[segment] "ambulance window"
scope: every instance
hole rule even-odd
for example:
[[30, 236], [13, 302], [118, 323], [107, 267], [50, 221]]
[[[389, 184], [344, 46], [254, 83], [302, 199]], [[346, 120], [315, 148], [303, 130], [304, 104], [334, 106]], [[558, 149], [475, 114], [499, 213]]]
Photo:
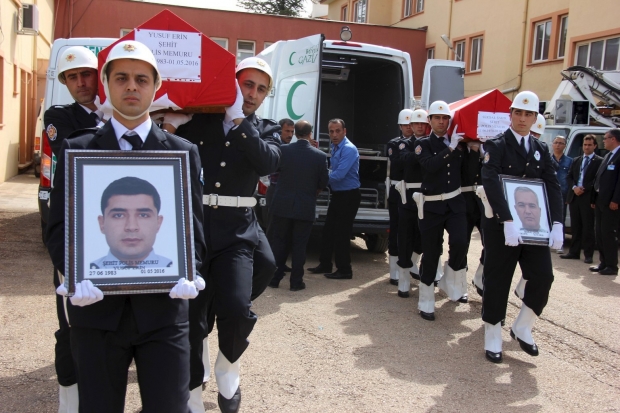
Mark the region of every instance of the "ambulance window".
[[226, 38], [224, 38], [210, 37], [210, 39], [220, 46], [226, 50], [228, 50], [228, 39]]
[[255, 41], [241, 41], [241, 40], [237, 42], [237, 64], [246, 58], [251, 57], [255, 55]]

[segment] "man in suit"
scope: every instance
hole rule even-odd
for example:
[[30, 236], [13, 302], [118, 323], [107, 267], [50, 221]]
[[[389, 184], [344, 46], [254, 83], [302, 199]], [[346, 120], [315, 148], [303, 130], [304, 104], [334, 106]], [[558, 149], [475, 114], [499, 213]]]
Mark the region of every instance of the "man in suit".
[[317, 195], [327, 184], [328, 179], [327, 158], [325, 153], [311, 146], [309, 141], [312, 134], [312, 126], [309, 122], [301, 120], [295, 124], [295, 135], [298, 141], [281, 147], [282, 154], [281, 158], [279, 179], [273, 199], [272, 209], [273, 213], [271, 225], [269, 229], [269, 238], [276, 261], [277, 269], [269, 285], [270, 287], [277, 288], [284, 275], [284, 269], [289, 249], [292, 251], [292, 268], [290, 282], [290, 291], [297, 291], [305, 289], [303, 278], [307, 243], [310, 235], [315, 218], [316, 200]]
[[580, 250], [584, 249], [584, 263], [592, 264], [595, 243], [594, 228], [594, 211], [591, 207], [592, 192], [597, 171], [603, 159], [594, 153], [597, 146], [595, 135], [586, 135], [582, 142], [583, 155], [574, 158], [570, 171], [567, 176], [567, 180], [569, 191], [567, 198], [570, 210], [572, 232], [572, 243], [568, 253], [559, 257], [563, 259], [580, 259]]
[[[204, 281], [197, 275], [195, 283], [182, 278], [169, 294], [136, 294], [103, 296], [102, 292], [88, 280], [77, 283], [75, 294], [67, 302], [71, 333], [71, 346], [76, 366], [79, 389], [79, 407], [81, 412], [123, 412], [129, 365], [135, 358], [144, 411], [188, 412], [189, 348], [188, 299], [196, 297], [200, 288], [204, 288]], [[156, 91], [161, 86], [161, 79], [154, 56], [148, 47], [131, 39], [112, 46], [101, 73], [101, 79], [114, 110], [112, 119], [101, 128], [86, 130], [63, 142], [51, 199], [47, 246], [55, 268], [62, 273], [65, 269], [65, 150], [70, 149], [97, 150], [171, 150], [188, 152], [190, 157], [191, 200], [193, 209], [194, 244], [196, 268], [199, 269], [206, 250], [202, 228], [202, 187], [200, 179], [201, 167], [197, 146], [159, 129], [150, 119], [148, 111]], [[56, 291], [60, 294], [67, 294], [62, 284]]]
[[[82, 46], [74, 46], [68, 48], [61, 53], [58, 62], [58, 80], [65, 85], [74, 100], [73, 104], [52, 106], [44, 112], [44, 125], [49, 143], [54, 155], [58, 157], [62, 143], [69, 135], [78, 130], [97, 126], [102, 113], [98, 112], [94, 102], [98, 91], [97, 74], [98, 63], [97, 58], [92, 51]], [[70, 345], [70, 328], [68, 323], [62, 296], [56, 295], [56, 306], [59, 328], [55, 333], [56, 342], [55, 349], [55, 368], [59, 385], [59, 413], [77, 412], [78, 406], [78, 391], [77, 380]], [[62, 277], [55, 268], [53, 279], [54, 287], [58, 288], [63, 282]]]
[[609, 129], [604, 138], [604, 148], [609, 151], [602, 161], [597, 171], [592, 194], [591, 206], [595, 211], [595, 226], [596, 242], [599, 248], [599, 265], [590, 267], [590, 271], [597, 272], [602, 275], [617, 275], [618, 271], [618, 243], [617, 230], [620, 220], [620, 211], [618, 207], [620, 203], [620, 158], [618, 154], [620, 146], [620, 128]]
[[448, 104], [443, 101], [435, 101], [429, 106], [428, 118], [432, 131], [428, 137], [417, 140], [414, 151], [423, 171], [421, 190], [413, 195], [417, 203], [423, 253], [421, 267], [418, 308], [423, 319], [431, 321], [435, 320], [434, 309], [435, 304], [434, 285], [439, 260], [442, 252], [444, 229], [449, 234], [449, 257], [444, 266], [444, 275], [438, 284], [447, 293], [450, 300], [466, 302], [467, 285], [466, 280], [467, 224], [465, 199], [461, 193], [461, 172], [464, 148], [458, 144], [463, 138], [462, 134], [457, 133], [457, 125], [452, 136], [448, 136], [447, 132], [451, 117], [451, 113]]
[[[489, 203], [493, 211], [493, 218], [482, 216], [482, 226], [485, 239], [485, 260], [483, 272], [483, 295], [482, 314], [485, 330], [485, 358], [494, 363], [502, 363], [502, 348], [501, 323], [505, 318], [509, 292], [515, 267], [519, 263], [526, 282], [521, 309], [511, 328], [511, 337], [517, 340], [524, 351], [533, 356], [538, 356], [538, 349], [532, 336], [533, 325], [547, 303], [553, 278], [553, 271], [549, 247], [557, 250], [561, 248], [563, 240], [562, 209], [563, 200], [554, 165], [548, 147], [530, 134], [531, 128], [537, 118], [539, 99], [533, 92], [525, 91], [518, 94], [512, 102], [510, 115], [511, 125], [505, 132], [485, 142], [482, 172], [482, 183]], [[499, 177], [500, 174], [521, 177], [542, 179], [545, 183], [551, 218], [553, 224], [548, 246], [522, 244], [519, 226], [515, 223]]]

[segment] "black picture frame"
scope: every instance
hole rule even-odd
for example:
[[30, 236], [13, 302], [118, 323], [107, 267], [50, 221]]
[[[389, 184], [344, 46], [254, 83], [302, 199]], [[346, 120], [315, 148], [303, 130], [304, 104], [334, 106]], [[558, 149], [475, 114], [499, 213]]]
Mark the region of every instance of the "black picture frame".
[[[507, 175], [498, 175], [504, 192], [504, 196], [510, 209], [513, 220], [519, 229], [522, 244], [531, 245], [548, 246], [552, 227], [551, 225], [549, 205], [545, 183], [542, 179], [519, 177]], [[533, 205], [535, 201], [538, 205], [538, 212]]]
[[[65, 282], [69, 297], [75, 293], [76, 284], [88, 279], [105, 294], [132, 294], [169, 292], [181, 277], [193, 282], [195, 271], [189, 154], [183, 151], [104, 151], [66, 150], [65, 241]], [[152, 195], [125, 195], [117, 192], [120, 182], [129, 182], [143, 189], [156, 190]], [[125, 257], [144, 255], [148, 250], [148, 256], [132, 260]], [[108, 195], [107, 202], [103, 195], [107, 190]]]

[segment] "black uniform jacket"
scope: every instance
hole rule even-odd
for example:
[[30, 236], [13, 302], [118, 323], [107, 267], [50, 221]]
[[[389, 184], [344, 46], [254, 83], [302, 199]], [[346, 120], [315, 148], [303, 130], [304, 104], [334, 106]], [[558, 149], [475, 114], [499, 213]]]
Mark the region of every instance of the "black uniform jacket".
[[[67, 300], [69, 319], [71, 326], [115, 331], [118, 326], [126, 300], [130, 300], [132, 310], [140, 333], [151, 331], [169, 325], [188, 321], [188, 300], [173, 299], [166, 293], [156, 294], [107, 295], [99, 302], [83, 307], [74, 306]], [[108, 123], [99, 129], [92, 129], [76, 132], [75, 137], [64, 141], [61, 149], [50, 202], [50, 213], [47, 228], [47, 246], [54, 265], [62, 274], [65, 270], [65, 149], [120, 150], [112, 124]], [[199, 270], [206, 252], [203, 231], [202, 196], [202, 185], [200, 181], [200, 173], [201, 165], [196, 146], [176, 136], [161, 130], [154, 123], [141, 150], [172, 150], [189, 152], [191, 187], [192, 191], [191, 198], [193, 213], [193, 223], [196, 269]]]
[[[404, 170], [402, 163], [399, 164], [398, 160], [400, 155], [400, 151], [404, 148], [408, 140], [401, 135], [400, 136], [390, 140], [387, 145], [387, 156], [390, 161], [390, 181], [395, 182], [403, 180]], [[402, 203], [400, 195], [393, 185], [390, 185], [388, 197], [388, 201], [392, 203]]]
[[[418, 139], [413, 136], [411, 138], [404, 141], [405, 147], [400, 152], [400, 156], [396, 162], [399, 168], [402, 168], [403, 172], [403, 178], [406, 183], [421, 183], [423, 178], [423, 174], [421, 166], [415, 154], [415, 148]], [[399, 206], [408, 209], [415, 209], [415, 202], [413, 199], [413, 193], [422, 191], [420, 188], [410, 188], [405, 192], [407, 193], [406, 197], [407, 203], [403, 205], [401, 199]]]
[[[247, 118], [239, 125], [224, 135], [223, 122], [224, 114], [195, 114], [191, 121], [181, 127], [175, 132], [198, 146], [203, 168], [204, 194], [215, 194], [227, 196], [253, 197], [259, 177], [267, 175], [277, 170], [281, 153], [279, 146], [279, 126], [272, 121], [260, 119], [253, 115]], [[255, 246], [258, 242], [258, 225], [253, 208], [215, 207], [204, 206], [205, 240], [212, 251], [219, 251], [240, 242], [246, 242]]]
[[614, 154], [601, 171], [602, 160], [597, 172], [597, 176], [599, 180], [599, 192], [592, 191], [592, 204], [598, 203], [600, 205], [607, 206], [612, 202], [620, 204], [620, 148]]
[[327, 154], [311, 146], [307, 140], [300, 139], [297, 142], [281, 146], [281, 153], [280, 174], [275, 190], [270, 212], [277, 216], [299, 220], [314, 221], [316, 205], [317, 191], [326, 187], [328, 181]]
[[[554, 165], [548, 147], [530, 135], [528, 139], [530, 149], [525, 159], [520, 151], [519, 144], [509, 128], [505, 132], [484, 143], [485, 153], [482, 170], [482, 182], [489, 202], [493, 210], [494, 217], [490, 219], [484, 217], [482, 222], [483, 228], [503, 230], [502, 222], [513, 219], [499, 178], [500, 174], [522, 177], [542, 179], [545, 183], [551, 218], [552, 222], [562, 223], [563, 210], [562, 208], [563, 200]], [[544, 203], [540, 199], [541, 209]]]
[[75, 102], [73, 104], [53, 106], [46, 110], [44, 117], [44, 127], [48, 134], [48, 140], [54, 154], [58, 157], [59, 152], [63, 141], [69, 137], [74, 132], [83, 129], [95, 127], [97, 126], [95, 119], [88, 114], [81, 105]]
[[[471, 150], [465, 147], [463, 152], [464, 160], [462, 165], [461, 178], [461, 187], [472, 186], [481, 186], [482, 184], [481, 175], [482, 161], [480, 157], [480, 152]], [[478, 198], [475, 191], [463, 192], [467, 207], [466, 211], [468, 215], [471, 214], [478, 215], [480, 214], [480, 210], [478, 202]]]
[[595, 154], [593, 154], [592, 158], [587, 168], [583, 181], [583, 185], [585, 192], [579, 197], [576, 196], [572, 188], [578, 184], [584, 155], [574, 158], [569, 172], [567, 176], [567, 186], [568, 188], [567, 203], [572, 203], [576, 198], [584, 197], [591, 198], [597, 172], [601, 164], [603, 158]]
[[[416, 141], [416, 147], [414, 151], [423, 170], [422, 193], [429, 196], [442, 194], [451, 192], [461, 187], [461, 178], [460, 176], [463, 158], [463, 152], [462, 147], [452, 150], [443, 142], [443, 138], [439, 138], [432, 132], [428, 137], [420, 139]], [[455, 213], [464, 213], [466, 210], [466, 204], [463, 196], [460, 194], [455, 197], [444, 201], [430, 201], [424, 203], [424, 211], [430, 211], [438, 214], [442, 214], [446, 213], [448, 208]]]

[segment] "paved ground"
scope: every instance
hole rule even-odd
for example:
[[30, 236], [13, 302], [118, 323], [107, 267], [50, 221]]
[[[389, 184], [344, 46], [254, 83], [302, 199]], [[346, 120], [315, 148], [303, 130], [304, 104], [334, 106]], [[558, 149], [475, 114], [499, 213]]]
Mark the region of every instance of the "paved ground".
[[[357, 239], [353, 245], [354, 280], [336, 281], [312, 274], [305, 277], [308, 289], [293, 294], [287, 288], [269, 289], [255, 302], [254, 311], [260, 315], [247, 352], [242, 359], [242, 411], [247, 412], [556, 412], [601, 412], [620, 411], [620, 279], [590, 274], [582, 261], [563, 261], [554, 253], [555, 278], [548, 306], [533, 331], [542, 355], [534, 359], [521, 351], [517, 343], [510, 340], [509, 329], [518, 311], [519, 301], [511, 295], [504, 334], [504, 363], [498, 366], [485, 361], [483, 349], [483, 326], [480, 318], [481, 300], [470, 287], [470, 304], [450, 303], [442, 293], [438, 297], [435, 322], [423, 321], [416, 313], [418, 289], [414, 283], [410, 299], [396, 297], [396, 287], [388, 285], [386, 256], [368, 253]], [[57, 388], [53, 363], [53, 333], [56, 328], [51, 264], [40, 239], [40, 228], [36, 202], [37, 180], [30, 175], [22, 175], [0, 186], [0, 412], [55, 412]], [[126, 412], [139, 412], [140, 404], [135, 373], [131, 371]], [[206, 410], [215, 412], [217, 391], [213, 379], [203, 393]], [[480, 248], [477, 234], [468, 257], [474, 268]], [[307, 267], [318, 263], [316, 247], [310, 249]]]

